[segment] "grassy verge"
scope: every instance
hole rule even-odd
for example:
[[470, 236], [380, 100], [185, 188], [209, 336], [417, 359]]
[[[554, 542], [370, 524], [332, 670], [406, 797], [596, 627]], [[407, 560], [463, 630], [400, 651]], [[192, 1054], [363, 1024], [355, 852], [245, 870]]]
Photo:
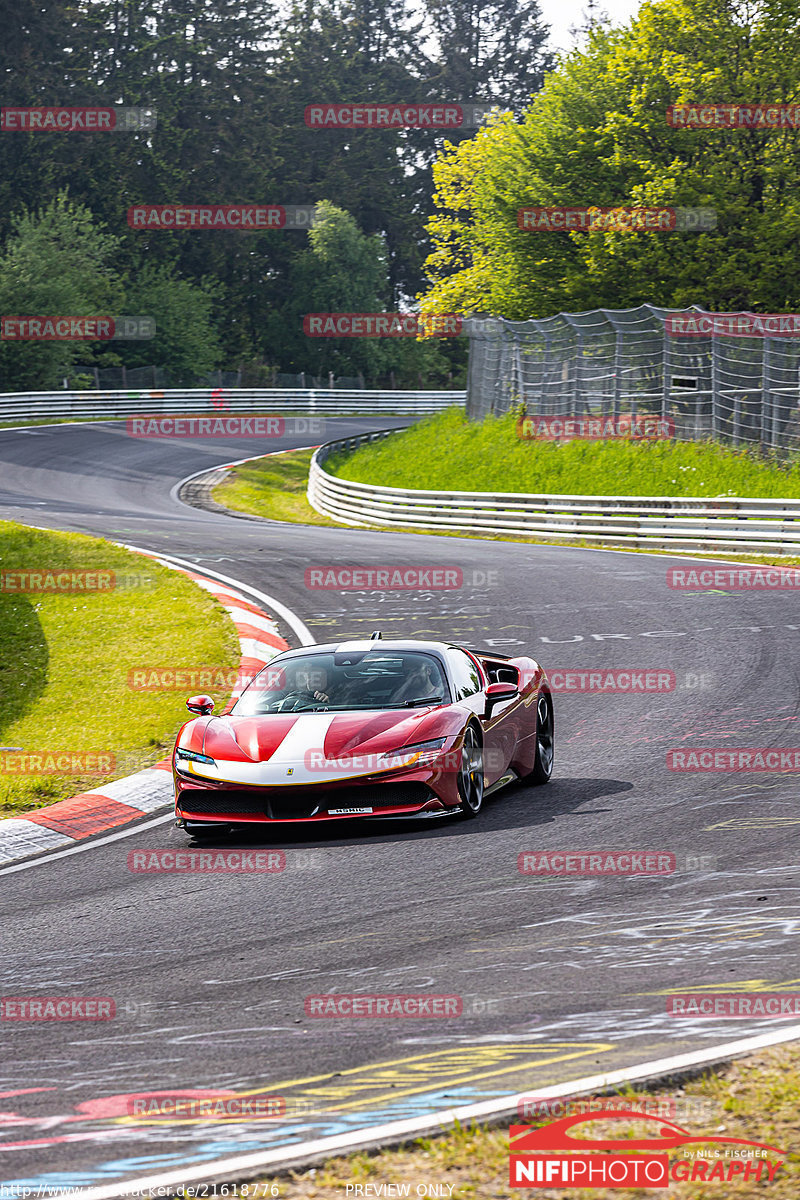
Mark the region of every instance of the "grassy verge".
[[[667, 1191], [538, 1187], [528, 1193], [545, 1200], [632, 1200], [636, 1197], [666, 1195], [675, 1200], [754, 1200], [768, 1195], [771, 1200], [796, 1200], [800, 1192], [800, 1157], [794, 1150], [799, 1134], [800, 1050], [796, 1044], [770, 1050], [735, 1063], [722, 1072], [651, 1094], [652, 1101], [662, 1101], [666, 1113], [672, 1100], [689, 1116], [676, 1115], [673, 1122], [695, 1136], [722, 1135], [767, 1143], [791, 1152], [771, 1183], [739, 1179], [732, 1182], [673, 1182]], [[432, 1191], [432, 1185], [452, 1187], [451, 1200], [509, 1200], [524, 1193], [508, 1184], [508, 1129], [462, 1127], [446, 1136], [421, 1139], [406, 1147], [373, 1154], [358, 1154], [329, 1160], [316, 1169], [270, 1178], [248, 1188], [249, 1200], [277, 1196], [292, 1200], [344, 1200], [348, 1196], [448, 1195], [447, 1189]], [[593, 1122], [593, 1137], [653, 1137], [652, 1122], [632, 1121]], [[675, 1149], [669, 1155], [671, 1164], [687, 1155]], [[360, 1193], [352, 1185], [362, 1185]]]
[[[319, 514], [309, 505], [305, 495], [309, 465], [312, 451], [305, 450], [265, 458], [233, 469], [227, 480], [213, 490], [213, 499], [230, 509], [270, 519], [296, 523], [333, 526], [338, 523]], [[702, 551], [695, 555], [704, 559], [719, 558], [724, 560], [789, 566], [800, 565], [800, 558], [778, 555]], [[553, 544], [549, 539], [498, 534], [434, 530], [437, 537], [466, 538], [534, 544]], [[632, 546], [619, 548], [632, 552], [687, 557], [693, 557], [692, 551], [656, 550]], [[594, 543], [577, 540], [567, 543], [573, 547], [597, 548]], [[420, 533], [418, 529], [399, 527], [393, 533]]]
[[[0, 521], [0, 563], [5, 572], [37, 571], [106, 572], [103, 582], [115, 585], [92, 590], [46, 592], [14, 591], [23, 581], [6, 575], [0, 587], [0, 745], [20, 749], [22, 753], [0, 750], [0, 816], [7, 817], [62, 799], [153, 764], [169, 751], [176, 731], [187, 715], [183, 702], [190, 691], [207, 691], [219, 702], [229, 695], [241, 653], [234, 627], [220, 605], [188, 579], [143, 557], [83, 535], [54, 533]], [[137, 670], [158, 668], [188, 670], [215, 667], [214, 685], [162, 690], [139, 690], [136, 684], [155, 681], [131, 675]], [[41, 755], [52, 760], [38, 765], [53, 768], [36, 774], [22, 755]]]
[[302, 450], [267, 457], [235, 467], [225, 481], [212, 490], [213, 499], [224, 507], [275, 520], [307, 524], [333, 526], [336, 522], [317, 513], [309, 504], [306, 498], [309, 466], [313, 451]]
[[562, 444], [517, 439], [513, 414], [476, 423], [469, 422], [462, 411], [451, 408], [404, 431], [358, 449], [352, 454], [328, 458], [326, 470], [350, 481], [406, 488], [595, 495], [661, 495], [703, 497], [736, 496], [779, 498], [800, 497], [800, 463], [785, 467], [713, 443], [675, 442], [574, 441]]

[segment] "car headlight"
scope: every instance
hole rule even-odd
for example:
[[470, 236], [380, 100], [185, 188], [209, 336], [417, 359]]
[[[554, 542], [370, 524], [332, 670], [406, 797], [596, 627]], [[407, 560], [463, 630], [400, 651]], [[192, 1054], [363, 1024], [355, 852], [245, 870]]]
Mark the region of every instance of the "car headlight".
[[216, 766], [215, 760], [211, 757], [194, 751], [181, 748], [176, 748], [176, 762], [187, 761], [192, 761]]
[[417, 763], [433, 761], [447, 741], [446, 736], [419, 743], [403, 746], [395, 750], [383, 753], [380, 758], [405, 758], [415, 755]]

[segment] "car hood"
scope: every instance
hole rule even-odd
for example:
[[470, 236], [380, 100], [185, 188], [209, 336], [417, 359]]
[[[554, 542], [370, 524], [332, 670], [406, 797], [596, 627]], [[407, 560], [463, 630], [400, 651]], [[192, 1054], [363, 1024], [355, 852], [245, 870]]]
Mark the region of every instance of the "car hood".
[[384, 759], [380, 756], [407, 745], [457, 733], [463, 724], [463, 716], [455, 709], [382, 710], [369, 712], [276, 714], [252, 717], [223, 716], [199, 719], [184, 726], [177, 745], [212, 757], [214, 764], [190, 761], [181, 763], [181, 771], [204, 779], [252, 785], [308, 785], [373, 774], [409, 765], [409, 757]]

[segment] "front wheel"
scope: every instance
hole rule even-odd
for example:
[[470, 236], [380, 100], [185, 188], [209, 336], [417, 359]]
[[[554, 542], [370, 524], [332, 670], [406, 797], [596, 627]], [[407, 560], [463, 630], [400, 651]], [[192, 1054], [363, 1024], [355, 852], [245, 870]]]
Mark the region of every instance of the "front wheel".
[[551, 779], [554, 762], [554, 718], [552, 698], [548, 693], [541, 693], [537, 702], [536, 739], [536, 755], [533, 769], [525, 778], [525, 782], [540, 785], [547, 783]]
[[484, 788], [484, 778], [482, 750], [476, 730], [471, 724], [466, 729], [462, 746], [461, 761], [457, 781], [457, 785], [460, 801], [459, 814], [463, 817], [469, 819], [477, 817], [482, 807]]

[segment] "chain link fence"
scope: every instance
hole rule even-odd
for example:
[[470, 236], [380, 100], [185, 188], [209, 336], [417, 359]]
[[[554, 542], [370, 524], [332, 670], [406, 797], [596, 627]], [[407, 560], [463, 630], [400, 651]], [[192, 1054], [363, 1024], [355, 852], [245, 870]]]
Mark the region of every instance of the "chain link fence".
[[646, 304], [634, 309], [563, 313], [547, 318], [516, 322], [498, 318], [472, 317], [464, 320], [470, 337], [467, 413], [473, 421], [504, 413], [521, 402], [532, 416], [623, 418], [654, 414], [674, 424], [675, 436], [682, 440], [714, 440], [771, 451], [800, 450], [800, 327], [792, 336], [793, 319], [757, 318], [752, 314], [711, 314], [697, 307], [677, 311]]

